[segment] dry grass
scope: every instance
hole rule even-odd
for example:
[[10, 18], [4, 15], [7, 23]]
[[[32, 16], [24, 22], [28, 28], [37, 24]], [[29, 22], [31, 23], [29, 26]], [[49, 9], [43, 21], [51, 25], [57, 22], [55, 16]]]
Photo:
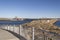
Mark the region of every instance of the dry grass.
[[29, 23], [26, 23], [22, 25], [22, 26], [35, 27], [35, 28], [47, 30], [52, 32], [59, 33], [60, 35], [60, 29], [56, 26], [53, 25], [53, 23], [54, 23], [58, 20], [53, 19], [49, 20], [49, 23], [48, 21], [43, 19], [44, 20], [35, 20]]

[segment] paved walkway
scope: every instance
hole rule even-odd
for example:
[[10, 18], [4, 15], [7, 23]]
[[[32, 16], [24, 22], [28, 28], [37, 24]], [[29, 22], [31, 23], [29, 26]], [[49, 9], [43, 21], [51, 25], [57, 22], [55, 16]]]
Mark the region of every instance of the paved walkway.
[[12, 34], [7, 31], [0, 29], [0, 40], [20, 40]]

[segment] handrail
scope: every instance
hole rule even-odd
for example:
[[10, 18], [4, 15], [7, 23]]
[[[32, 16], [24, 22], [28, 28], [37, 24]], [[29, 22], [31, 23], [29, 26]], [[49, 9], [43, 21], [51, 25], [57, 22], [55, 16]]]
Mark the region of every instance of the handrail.
[[[36, 32], [36, 28], [35, 27], [31, 27], [31, 29], [28, 29], [27, 27], [24, 28], [24, 27], [22, 27], [22, 25], [18, 25], [18, 27], [16, 25], [2, 25], [2, 26], [0, 26], [1, 29], [6, 29], [6, 30], [9, 30], [18, 34], [24, 37], [24, 38], [26, 38], [27, 40], [37, 40], [35, 39], [36, 37], [35, 37], [36, 35], [39, 34], [40, 32], [38, 33]], [[39, 37], [39, 39], [43, 39], [43, 40], [50, 40], [51, 39], [51, 40], [54, 40], [55, 38], [52, 38], [52, 37], [55, 37], [55, 35], [52, 35], [53, 33], [43, 30], [40, 29], [40, 31], [42, 31], [43, 34], [43, 37], [42, 36]], [[48, 33], [50, 35], [51, 34], [52, 36], [50, 37], [45, 34]], [[57, 40], [57, 37], [56, 40]], [[31, 30], [29, 31], [29, 30]], [[47, 32], [45, 33], [45, 32]], [[31, 31], [31, 32], [30, 32]], [[31, 34], [32, 33], [32, 34]], [[37, 33], [37, 34], [36, 34]], [[38, 35], [39, 36], [39, 35]], [[60, 35], [59, 35], [60, 36]]]

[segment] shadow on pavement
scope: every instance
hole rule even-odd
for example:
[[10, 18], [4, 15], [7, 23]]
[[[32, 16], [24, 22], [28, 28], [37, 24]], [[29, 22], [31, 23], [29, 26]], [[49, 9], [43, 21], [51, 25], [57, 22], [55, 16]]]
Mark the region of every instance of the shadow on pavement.
[[[14, 32], [7, 30], [5, 31], [7, 31], [11, 33], [15, 36], [21, 40], [28, 40], [26, 39], [20, 35]], [[6, 29], [2, 29], [4, 30]]]

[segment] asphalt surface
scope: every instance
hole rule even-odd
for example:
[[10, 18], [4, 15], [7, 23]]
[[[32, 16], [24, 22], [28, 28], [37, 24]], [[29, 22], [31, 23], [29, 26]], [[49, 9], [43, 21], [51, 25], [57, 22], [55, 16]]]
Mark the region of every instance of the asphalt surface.
[[7, 31], [0, 29], [0, 40], [19, 40], [17, 37]]

